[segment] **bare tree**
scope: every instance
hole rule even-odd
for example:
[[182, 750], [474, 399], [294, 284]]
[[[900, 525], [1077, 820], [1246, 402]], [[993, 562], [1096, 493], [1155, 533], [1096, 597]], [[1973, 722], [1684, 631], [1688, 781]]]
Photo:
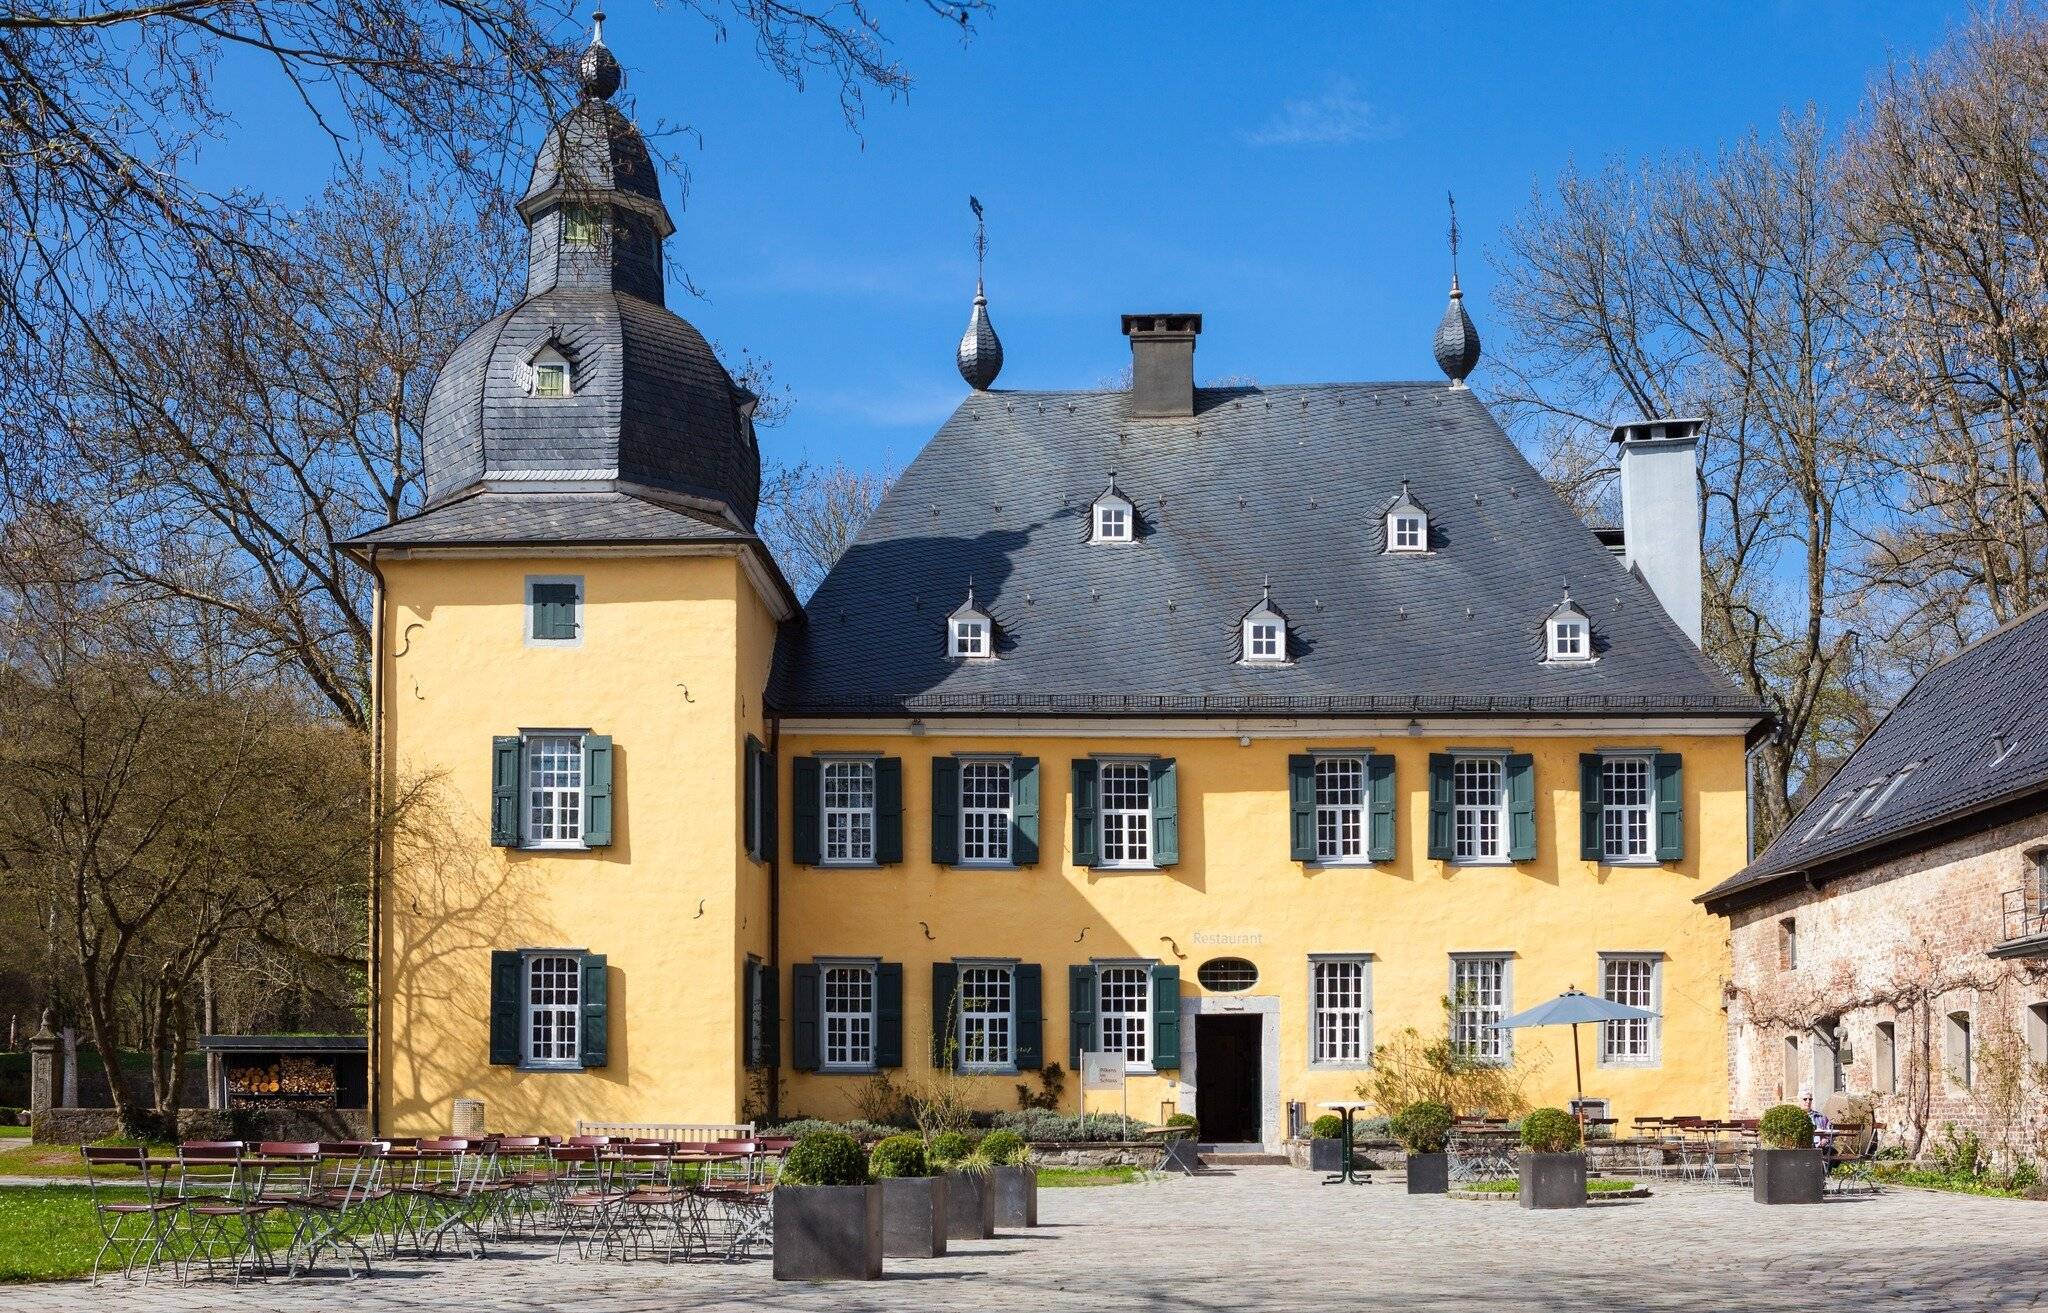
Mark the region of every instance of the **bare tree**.
[[894, 482], [895, 474], [852, 469], [839, 461], [826, 468], [803, 463], [774, 470], [764, 482], [760, 533], [783, 566], [799, 595], [808, 598], [847, 549]]

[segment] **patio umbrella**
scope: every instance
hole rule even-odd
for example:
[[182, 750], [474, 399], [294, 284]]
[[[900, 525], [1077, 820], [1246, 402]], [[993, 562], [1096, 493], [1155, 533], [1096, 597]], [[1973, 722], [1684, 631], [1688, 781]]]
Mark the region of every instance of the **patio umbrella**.
[[1580, 1119], [1583, 1124], [1583, 1085], [1577, 1029], [1580, 1024], [1620, 1020], [1649, 1020], [1658, 1016], [1655, 1012], [1587, 995], [1573, 986], [1559, 996], [1494, 1023], [1497, 1028], [1510, 1029], [1567, 1024], [1571, 1025], [1577, 1102], [1580, 1106]]

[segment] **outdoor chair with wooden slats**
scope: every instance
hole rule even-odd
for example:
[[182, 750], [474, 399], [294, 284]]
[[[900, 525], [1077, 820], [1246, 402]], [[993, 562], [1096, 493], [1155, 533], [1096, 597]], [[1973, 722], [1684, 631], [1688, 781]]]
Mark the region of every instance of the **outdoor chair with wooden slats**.
[[[159, 1180], [153, 1183], [146, 1149], [139, 1146], [86, 1146], [81, 1147], [92, 1205], [103, 1236], [91, 1269], [91, 1282], [96, 1284], [110, 1256], [118, 1265], [123, 1278], [139, 1278], [145, 1283], [165, 1265], [176, 1271], [174, 1240], [177, 1215], [183, 1206], [176, 1198], [167, 1198]], [[139, 1184], [142, 1197], [132, 1197], [130, 1190]]]

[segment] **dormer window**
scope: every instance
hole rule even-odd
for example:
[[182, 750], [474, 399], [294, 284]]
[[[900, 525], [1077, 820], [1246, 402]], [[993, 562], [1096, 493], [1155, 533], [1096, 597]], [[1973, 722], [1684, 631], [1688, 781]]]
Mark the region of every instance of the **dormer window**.
[[948, 654], [955, 658], [970, 660], [991, 660], [994, 656], [994, 629], [992, 618], [976, 604], [971, 583], [966, 600], [948, 619]]
[[1269, 585], [1262, 588], [1262, 596], [1258, 604], [1245, 614], [1241, 622], [1241, 661], [1250, 664], [1282, 664], [1288, 661], [1288, 618], [1271, 602]]
[[1390, 553], [1408, 553], [1421, 554], [1429, 551], [1429, 514], [1411, 495], [1408, 483], [1404, 479], [1400, 493], [1388, 506], [1385, 512], [1386, 551]]
[[1090, 513], [1089, 540], [1096, 543], [1132, 543], [1135, 537], [1136, 519], [1134, 504], [1119, 489], [1112, 473], [1110, 484], [1093, 502]]
[[522, 385], [529, 396], [545, 399], [560, 399], [573, 395], [573, 371], [567, 358], [551, 344], [543, 347], [529, 358], [522, 371]]
[[1596, 659], [1594, 649], [1590, 618], [1573, 602], [1567, 589], [1564, 599], [1545, 620], [1544, 631], [1545, 654], [1544, 659], [1547, 664], [1564, 665], [1588, 664]]
[[1553, 625], [1551, 659], [1561, 661], [1573, 661], [1585, 659], [1587, 651], [1586, 623], [1578, 620], [1560, 620]]
[[985, 657], [988, 653], [988, 627], [986, 621], [978, 618], [962, 618], [953, 621], [953, 653], [956, 657], [973, 658]]

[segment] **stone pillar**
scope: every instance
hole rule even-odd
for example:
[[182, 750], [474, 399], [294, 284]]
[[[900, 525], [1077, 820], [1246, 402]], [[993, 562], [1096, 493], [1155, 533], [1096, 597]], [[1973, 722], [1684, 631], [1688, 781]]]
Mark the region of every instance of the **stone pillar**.
[[27, 1040], [30, 1058], [29, 1105], [33, 1121], [41, 1122], [43, 1114], [55, 1105], [57, 1080], [56, 1063], [60, 1040], [50, 1027], [49, 1014], [44, 1012], [39, 1030]]

